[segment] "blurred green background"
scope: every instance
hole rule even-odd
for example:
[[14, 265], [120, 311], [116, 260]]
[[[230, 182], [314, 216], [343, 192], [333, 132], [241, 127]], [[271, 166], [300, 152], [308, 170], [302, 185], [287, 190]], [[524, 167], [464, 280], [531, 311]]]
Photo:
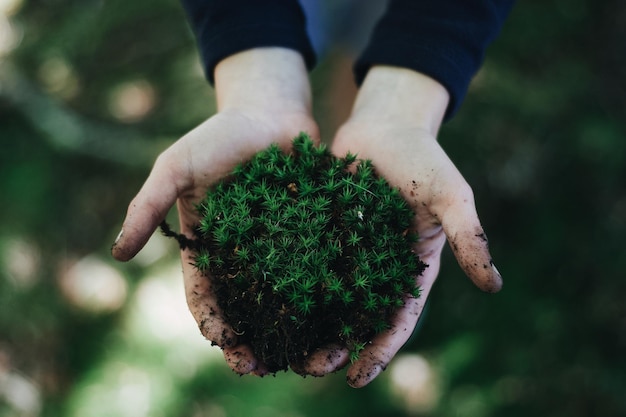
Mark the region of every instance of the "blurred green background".
[[[527, 0], [518, 2], [499, 39], [493, 44], [458, 116], [444, 127], [439, 139], [474, 189], [478, 208], [506, 287], [497, 295], [485, 295], [470, 285], [446, 248], [441, 273], [420, 330], [380, 377], [365, 389], [353, 390], [344, 383], [344, 372], [317, 380], [284, 373], [262, 379], [235, 376], [222, 361], [220, 351], [203, 340], [186, 308], [175, 244], [156, 235], [137, 259], [127, 264], [115, 264], [108, 254], [129, 202], [145, 178], [157, 153], [214, 112], [213, 91], [204, 80], [193, 40], [177, 0], [0, 0], [0, 416], [129, 416], [304, 416], [469, 416], [626, 416], [626, 123], [626, 3], [622, 0]], [[333, 95], [328, 93], [338, 53], [321, 62], [312, 75], [321, 130], [329, 137], [334, 126]]]

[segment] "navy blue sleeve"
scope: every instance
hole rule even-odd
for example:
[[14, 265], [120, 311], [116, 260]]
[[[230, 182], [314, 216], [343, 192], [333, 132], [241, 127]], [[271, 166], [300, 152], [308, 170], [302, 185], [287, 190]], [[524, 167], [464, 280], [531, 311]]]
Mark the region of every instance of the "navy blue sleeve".
[[388, 8], [375, 28], [369, 43], [355, 64], [355, 75], [358, 85], [362, 82], [371, 66], [379, 64], [409, 68], [427, 75], [441, 83], [450, 93], [450, 102], [446, 114], [446, 119], [450, 119], [458, 109], [466, 94], [470, 81], [482, 63], [486, 48], [498, 34], [505, 19], [513, 5], [514, 0], [390, 0]]
[[212, 83], [214, 82], [213, 74], [215, 66], [223, 59], [231, 55], [251, 48], [277, 46], [292, 49], [301, 53], [309, 70], [315, 65], [315, 55], [305, 28], [305, 17], [298, 0], [181, 0], [198, 43], [201, 57], [207, 79]]

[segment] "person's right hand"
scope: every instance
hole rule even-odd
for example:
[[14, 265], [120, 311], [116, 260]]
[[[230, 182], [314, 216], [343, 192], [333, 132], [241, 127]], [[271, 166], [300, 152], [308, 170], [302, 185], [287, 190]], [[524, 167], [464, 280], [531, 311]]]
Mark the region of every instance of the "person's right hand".
[[[207, 189], [228, 175], [236, 165], [252, 158], [254, 154], [274, 143], [289, 150], [293, 139], [303, 130], [317, 140], [318, 132], [310, 111], [310, 91], [305, 67], [298, 53], [278, 48], [264, 48], [240, 53], [225, 59], [218, 66], [215, 73], [218, 102], [218, 113], [181, 138], [159, 156], [148, 178], [129, 206], [121, 233], [112, 249], [113, 256], [120, 261], [130, 260], [142, 248], [173, 205], [177, 203], [181, 233], [193, 239], [193, 227], [200, 221], [195, 206], [205, 195]], [[264, 374], [264, 365], [255, 358], [250, 347], [238, 343], [237, 336], [222, 316], [208, 279], [194, 267], [193, 253], [189, 250], [181, 250], [186, 296], [189, 308], [205, 338], [222, 347], [228, 365], [239, 374], [253, 373]]]

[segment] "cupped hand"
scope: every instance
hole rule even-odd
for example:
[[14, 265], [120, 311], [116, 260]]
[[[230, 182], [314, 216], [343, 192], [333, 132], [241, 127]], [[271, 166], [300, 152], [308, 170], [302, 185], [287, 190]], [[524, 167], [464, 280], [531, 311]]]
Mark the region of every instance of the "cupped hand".
[[[404, 307], [399, 310], [392, 321], [390, 329], [376, 336], [359, 355], [359, 359], [352, 363], [347, 372], [348, 383], [354, 387], [362, 387], [372, 381], [387, 365], [412, 334], [439, 272], [441, 252], [447, 239], [461, 268], [478, 288], [489, 293], [500, 291], [502, 279], [491, 258], [486, 237], [477, 214], [472, 190], [436, 140], [436, 135], [447, 104], [447, 93], [434, 81], [415, 73], [395, 68], [384, 68], [366, 80], [357, 100], [352, 116], [339, 130], [333, 143], [332, 152], [339, 156], [350, 152], [362, 159], [371, 160], [377, 173], [385, 178], [393, 187], [397, 187], [415, 212], [414, 227], [420, 237], [413, 250], [429, 267], [415, 280], [421, 288], [420, 298], [407, 298]], [[305, 370], [313, 375], [322, 375], [345, 366], [347, 361], [347, 352], [334, 347], [314, 352]]]
[[[290, 148], [292, 139], [302, 131], [307, 132], [314, 140], [318, 140], [318, 128], [311, 116], [311, 94], [305, 63], [299, 53], [290, 49], [275, 47], [249, 49], [226, 57], [215, 67], [214, 74], [218, 113], [181, 138], [159, 156], [147, 180], [129, 206], [122, 230], [112, 249], [113, 256], [120, 261], [130, 260], [142, 248], [173, 205], [177, 204], [181, 234], [193, 238], [193, 228], [199, 221], [195, 206], [205, 195], [207, 189], [228, 175], [236, 165], [252, 158], [254, 154], [275, 143], [284, 149]], [[222, 347], [227, 364], [238, 374], [253, 373], [263, 375], [266, 371], [265, 365], [257, 360], [250, 347], [239, 343], [237, 335], [224, 319], [210, 285], [210, 281], [193, 266], [193, 254], [188, 250], [182, 250], [181, 255], [187, 304], [204, 337]]]
[[[192, 239], [194, 225], [198, 224], [199, 217], [194, 206], [205, 196], [207, 189], [228, 175], [237, 164], [249, 159], [257, 152], [275, 142], [285, 149], [290, 148], [292, 140], [300, 131], [308, 131], [313, 137], [317, 137], [317, 127], [307, 113], [279, 113], [263, 111], [256, 112], [229, 110], [217, 114], [181, 138], [158, 157], [150, 174], [140, 191], [129, 205], [121, 234], [112, 248], [112, 254], [117, 260], [128, 261], [142, 248], [173, 205], [177, 204], [181, 233]], [[227, 363], [237, 373], [263, 373], [263, 364], [258, 362], [249, 347], [238, 343], [237, 336], [223, 318], [211, 289], [209, 280], [193, 266], [193, 252], [182, 249], [181, 254], [186, 296], [189, 308], [205, 338], [222, 347]]]

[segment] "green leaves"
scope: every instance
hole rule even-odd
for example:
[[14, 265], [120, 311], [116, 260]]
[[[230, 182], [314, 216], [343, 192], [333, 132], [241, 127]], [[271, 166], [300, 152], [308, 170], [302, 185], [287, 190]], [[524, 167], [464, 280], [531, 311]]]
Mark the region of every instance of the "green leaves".
[[[260, 349], [268, 345], [269, 339], [284, 343], [302, 340], [309, 352], [324, 343], [340, 340], [352, 349], [353, 361], [375, 333], [385, 330], [394, 311], [407, 296], [420, 296], [414, 280], [425, 267], [410, 249], [415, 237], [409, 230], [413, 214], [398, 192], [377, 176], [371, 161], [357, 161], [355, 154], [340, 158], [333, 157], [325, 146], [314, 146], [308, 135], [302, 134], [294, 139], [292, 153], [283, 153], [276, 144], [235, 168], [228, 180], [209, 190], [197, 207], [200, 219], [197, 225], [194, 265], [211, 279], [224, 315], [244, 333], [242, 340], [254, 345], [257, 336]], [[287, 347], [273, 347], [275, 352], [285, 352]], [[258, 323], [262, 316], [267, 321], [265, 327]], [[356, 169], [347, 169], [356, 163]]]
[[194, 266], [199, 270], [203, 272], [209, 270], [210, 258], [209, 253], [204, 250], [203, 250], [196, 254]]

